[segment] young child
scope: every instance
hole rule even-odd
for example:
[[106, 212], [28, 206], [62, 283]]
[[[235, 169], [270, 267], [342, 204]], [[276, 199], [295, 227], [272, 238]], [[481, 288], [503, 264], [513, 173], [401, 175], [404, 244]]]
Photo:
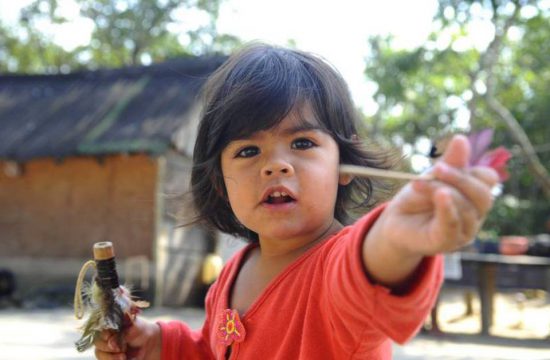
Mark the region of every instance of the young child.
[[391, 200], [377, 207], [350, 225], [350, 209], [356, 212], [373, 204], [373, 179], [358, 178], [339, 173], [340, 163], [385, 168], [385, 155], [366, 150], [356, 131], [354, 106], [342, 77], [324, 61], [308, 53], [255, 43], [234, 55], [209, 79], [205, 91], [205, 105], [196, 141], [191, 185], [198, 221], [221, 231], [243, 237], [251, 242], [227, 263], [219, 278], [211, 287], [206, 299], [206, 319], [201, 331], [192, 331], [182, 322], [152, 323], [139, 317], [125, 335], [126, 346], [119, 350], [114, 335], [105, 331], [95, 345], [97, 359], [260, 359], [391, 359], [391, 340], [403, 343], [415, 335], [435, 300], [442, 281], [440, 253], [458, 248], [473, 239], [492, 203], [490, 190], [497, 181], [497, 174], [490, 168], [468, 167], [469, 145], [465, 137], [454, 137], [438, 164], [431, 170], [437, 180], [412, 182], [403, 187]]

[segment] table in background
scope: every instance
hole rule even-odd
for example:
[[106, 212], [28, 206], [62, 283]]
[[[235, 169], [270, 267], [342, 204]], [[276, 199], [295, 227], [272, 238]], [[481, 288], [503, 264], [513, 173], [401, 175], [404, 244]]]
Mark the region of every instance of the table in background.
[[506, 255], [460, 252], [463, 275], [458, 281], [449, 279], [444, 282], [449, 285], [472, 286], [476, 288], [480, 299], [481, 321], [481, 334], [489, 336], [489, 330], [493, 322], [494, 306], [494, 295], [499, 290], [514, 289], [512, 290], [540, 289], [550, 293], [550, 258], [524, 255]]

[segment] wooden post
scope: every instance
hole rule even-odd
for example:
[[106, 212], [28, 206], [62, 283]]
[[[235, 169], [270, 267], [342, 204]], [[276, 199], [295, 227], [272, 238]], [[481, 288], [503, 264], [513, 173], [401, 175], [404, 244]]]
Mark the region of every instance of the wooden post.
[[165, 249], [167, 245], [166, 232], [164, 221], [165, 205], [164, 199], [165, 195], [166, 174], [167, 162], [166, 156], [159, 156], [156, 161], [157, 167], [157, 176], [156, 181], [154, 214], [155, 222], [155, 237], [153, 243], [153, 252], [155, 281], [154, 302], [153, 301], [155, 307], [159, 307], [163, 305], [164, 282], [163, 272], [166, 260], [165, 255]]
[[488, 263], [480, 263], [478, 268], [480, 301], [481, 309], [481, 335], [489, 335], [490, 329], [493, 323], [494, 304], [495, 284], [496, 265]]

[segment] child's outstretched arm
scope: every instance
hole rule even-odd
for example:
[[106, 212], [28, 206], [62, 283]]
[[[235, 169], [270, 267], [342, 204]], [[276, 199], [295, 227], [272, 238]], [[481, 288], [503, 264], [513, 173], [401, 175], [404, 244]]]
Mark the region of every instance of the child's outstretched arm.
[[432, 170], [437, 180], [429, 181], [414, 181], [408, 184], [396, 194], [366, 236], [363, 248], [363, 259], [368, 275], [372, 281], [389, 287], [398, 292], [405, 289], [408, 281], [424, 257], [458, 249], [473, 240], [493, 202], [491, 190], [498, 181], [498, 174], [490, 167], [468, 167], [471, 148], [466, 137], [457, 135], [451, 141], [441, 159]]
[[132, 326], [127, 329], [124, 334], [124, 346], [120, 348], [116, 339], [117, 335], [113, 332], [103, 331], [100, 336], [95, 342], [95, 355], [98, 360], [124, 360], [128, 359], [147, 360], [157, 360], [161, 358], [161, 332], [160, 327], [156, 324], [137, 317]]

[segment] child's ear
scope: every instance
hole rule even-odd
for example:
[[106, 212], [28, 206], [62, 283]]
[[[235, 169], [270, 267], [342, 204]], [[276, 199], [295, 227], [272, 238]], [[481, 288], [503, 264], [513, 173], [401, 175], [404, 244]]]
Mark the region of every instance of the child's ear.
[[[353, 180], [353, 175], [347, 174], [340, 174], [339, 177], [339, 185], [346, 186]], [[351, 137], [351, 139], [353, 142], [357, 142], [359, 141], [359, 137], [355, 134], [354, 133]]]
[[338, 180], [339, 185], [346, 186], [353, 180], [353, 175], [347, 174], [340, 174], [339, 177], [339, 182]]

